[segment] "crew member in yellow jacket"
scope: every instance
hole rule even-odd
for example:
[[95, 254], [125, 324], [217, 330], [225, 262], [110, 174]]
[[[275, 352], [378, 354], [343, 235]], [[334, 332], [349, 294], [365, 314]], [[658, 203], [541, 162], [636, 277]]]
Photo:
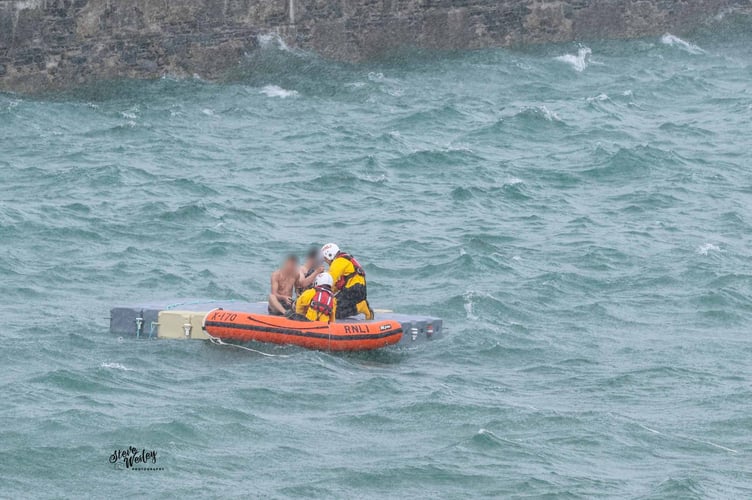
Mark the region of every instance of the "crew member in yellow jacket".
[[334, 323], [337, 311], [337, 301], [332, 290], [333, 282], [332, 276], [328, 273], [324, 272], [317, 276], [314, 283], [314, 287], [306, 290], [298, 297], [295, 303], [295, 314], [311, 321], [317, 321]]
[[374, 319], [374, 313], [367, 301], [367, 293], [365, 271], [355, 258], [341, 251], [337, 245], [332, 242], [323, 246], [321, 252], [324, 259], [329, 265], [329, 271], [334, 283], [333, 290], [337, 296], [338, 306], [336, 314], [337, 319], [353, 316], [362, 313], [368, 321]]

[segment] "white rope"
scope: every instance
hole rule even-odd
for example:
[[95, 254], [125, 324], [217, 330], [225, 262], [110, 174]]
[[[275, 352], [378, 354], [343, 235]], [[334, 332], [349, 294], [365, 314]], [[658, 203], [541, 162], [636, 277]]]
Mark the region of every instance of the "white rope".
[[289, 355], [282, 355], [267, 353], [254, 349], [248, 347], [235, 344], [229, 343], [224, 342], [221, 338], [215, 337], [210, 334], [206, 328], [206, 320], [212, 312], [218, 310], [222, 310], [222, 308], [216, 308], [207, 312], [202, 323], [202, 328], [203, 330], [209, 338], [210, 342], [216, 345], [225, 346], [229, 346], [248, 351], [256, 353], [268, 357], [278, 357], [283, 358], [292, 357]]
[[244, 346], [239, 345], [225, 342], [221, 339], [208, 334], [210, 342], [216, 345], [234, 347], [240, 349], [245, 350], [259, 354], [268, 357], [279, 357], [286, 358], [291, 356], [289, 355], [283, 355], [273, 354], [267, 353]]
[[634, 418], [616, 413], [611, 413], [612, 415], [616, 415], [632, 422], [638, 426], [654, 434], [668, 437], [676, 439], [684, 439], [690, 441], [704, 444], [735, 454], [740, 453], [736, 450], [710, 441], [700, 439], [690, 436], [659, 431], [643, 424]]
[[178, 307], [182, 307], [192, 305], [215, 304], [234, 303], [242, 301], [235, 299], [230, 299], [226, 300], [198, 300], [182, 302], [175, 303], [170, 305], [166, 306], [165, 310], [170, 310], [174, 309]]

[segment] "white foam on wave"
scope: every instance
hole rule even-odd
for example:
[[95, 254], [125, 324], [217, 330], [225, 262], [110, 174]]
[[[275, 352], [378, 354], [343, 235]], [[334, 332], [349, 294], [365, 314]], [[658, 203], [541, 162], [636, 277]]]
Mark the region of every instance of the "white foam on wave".
[[372, 183], [381, 184], [388, 182], [388, 177], [384, 174], [380, 174], [382, 175], [365, 175], [364, 178], [367, 181]]
[[720, 248], [716, 245], [711, 243], [706, 243], [704, 244], [699, 246], [696, 251], [699, 254], [705, 256], [709, 254], [711, 252], [720, 252]]
[[470, 298], [466, 298], [464, 305], [464, 308], [466, 312], [466, 315], [467, 319], [476, 320], [479, 318], [474, 314], [473, 309], [473, 304]]
[[18, 107], [22, 102], [22, 100], [20, 99], [10, 99], [8, 103], [8, 109], [12, 109]]
[[202, 113], [207, 116], [214, 116], [215, 114], [215, 113], [212, 109], [208, 108], [204, 108], [203, 110], [202, 108]]
[[706, 51], [696, 45], [686, 41], [676, 36], [669, 33], [667, 33], [662, 36], [660, 42], [666, 45], [679, 48], [691, 54], [697, 55], [706, 53]]
[[482, 436], [486, 435], [494, 438], [497, 438], [497, 436], [491, 431], [485, 428], [480, 428], [477, 433], [477, 435]]
[[265, 48], [277, 48], [284, 51], [289, 52], [294, 52], [284, 41], [277, 33], [268, 33], [264, 34], [261, 34], [256, 37], [260, 47]]
[[588, 67], [592, 53], [591, 48], [584, 46], [579, 49], [577, 54], [566, 54], [555, 58], [555, 60], [569, 64], [575, 71], [580, 72], [584, 71]]
[[454, 143], [456, 144], [448, 143], [441, 151], [450, 152], [473, 152], [473, 150], [469, 144], [465, 143]]
[[400, 88], [396, 88], [394, 89], [387, 89], [385, 92], [389, 95], [393, 97], [400, 97], [404, 95], [404, 89]]
[[596, 96], [589, 97], [585, 100], [588, 102], [600, 102], [609, 100], [609, 96], [604, 93], [602, 93]]
[[546, 120], [552, 122], [561, 122], [562, 120], [556, 112], [551, 110], [544, 105], [530, 107], [528, 106], [523, 108], [516, 116], [538, 116], [542, 117]]
[[545, 105], [544, 105], [538, 108], [543, 114], [546, 120], [551, 121], [561, 121], [561, 119], [557, 113], [548, 109]]
[[473, 320], [477, 320], [480, 318], [474, 313], [476, 299], [480, 297], [486, 297], [495, 300], [492, 296], [486, 293], [469, 290], [463, 294], [464, 302], [464, 307], [466, 314], [467, 319]]
[[276, 85], [267, 85], [260, 90], [261, 93], [269, 97], [276, 97], [284, 99], [290, 97], [294, 97], [298, 95], [298, 92], [294, 90], [288, 90], [280, 87]]
[[132, 369], [125, 366], [119, 363], [108, 363], [104, 362], [100, 365], [102, 368], [111, 369], [115, 369], [125, 371], [132, 371]]

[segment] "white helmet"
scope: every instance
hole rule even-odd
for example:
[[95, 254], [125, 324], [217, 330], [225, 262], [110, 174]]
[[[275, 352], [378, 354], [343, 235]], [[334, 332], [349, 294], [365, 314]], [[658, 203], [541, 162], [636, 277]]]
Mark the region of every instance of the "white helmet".
[[316, 277], [314, 284], [317, 287], [326, 285], [333, 286], [333, 279], [331, 275], [327, 272], [323, 272]]
[[322, 247], [321, 252], [322, 256], [326, 259], [331, 261], [335, 259], [336, 255], [340, 252], [338, 245], [334, 243], [328, 243]]

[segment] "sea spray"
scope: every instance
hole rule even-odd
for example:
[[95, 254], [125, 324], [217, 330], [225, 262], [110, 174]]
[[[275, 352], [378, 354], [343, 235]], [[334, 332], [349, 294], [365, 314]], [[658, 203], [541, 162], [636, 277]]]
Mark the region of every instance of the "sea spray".
[[698, 55], [707, 53], [703, 49], [696, 45], [686, 41], [676, 36], [669, 33], [667, 33], [662, 36], [660, 40], [662, 44], [678, 48], [684, 51], [694, 55]]
[[592, 53], [592, 50], [588, 47], [584, 46], [579, 48], [577, 54], [567, 54], [556, 57], [556, 60], [570, 65], [576, 72], [583, 72], [588, 67]]

